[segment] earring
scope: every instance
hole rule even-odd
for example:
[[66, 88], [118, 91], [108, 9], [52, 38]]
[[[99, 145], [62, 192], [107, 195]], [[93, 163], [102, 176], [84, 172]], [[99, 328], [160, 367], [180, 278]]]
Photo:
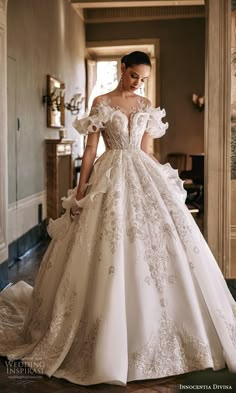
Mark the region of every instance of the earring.
[[121, 89], [123, 89], [123, 73], [121, 73], [120, 84]]

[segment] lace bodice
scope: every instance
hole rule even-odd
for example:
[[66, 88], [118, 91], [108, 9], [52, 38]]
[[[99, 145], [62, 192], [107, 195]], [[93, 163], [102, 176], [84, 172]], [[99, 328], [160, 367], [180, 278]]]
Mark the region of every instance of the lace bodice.
[[117, 149], [140, 148], [142, 138], [145, 131], [146, 131], [154, 138], [159, 138], [164, 135], [168, 127], [168, 123], [163, 123], [162, 119], [166, 114], [164, 109], [150, 107], [141, 100], [139, 107], [133, 107], [128, 113], [123, 111], [122, 108], [112, 106], [107, 100], [103, 100], [99, 105], [93, 107], [89, 116], [81, 119], [76, 118], [72, 125], [81, 133], [86, 135], [92, 132], [96, 132], [101, 131], [107, 149]]

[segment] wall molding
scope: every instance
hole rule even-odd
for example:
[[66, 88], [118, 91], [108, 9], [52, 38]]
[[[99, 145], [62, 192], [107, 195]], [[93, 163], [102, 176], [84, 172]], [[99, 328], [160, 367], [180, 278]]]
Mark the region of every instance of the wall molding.
[[42, 204], [42, 220], [46, 220], [46, 191], [42, 191], [42, 192], [32, 195], [21, 200], [11, 204], [8, 208], [8, 234], [9, 244], [22, 236], [30, 230], [35, 227], [39, 224], [38, 219], [38, 205]]
[[74, 4], [73, 4], [71, 0], [68, 0], [68, 1], [74, 10], [83, 22], [85, 21], [83, 8], [79, 7], [78, 7]]
[[0, 243], [0, 263], [4, 261], [8, 258], [8, 238], [7, 229], [8, 225], [7, 220], [8, 191], [8, 176], [7, 153], [7, 99], [6, 101], [7, 93], [7, 68], [6, 64], [7, 58], [7, 45], [6, 34], [7, 36], [6, 16], [7, 0], [0, 0], [0, 175]]
[[155, 7], [170, 6], [168, 7], [175, 6], [187, 6], [204, 5], [204, 0], [177, 0], [179, 1], [173, 0], [128, 0], [130, 1], [123, 0], [119, 1], [113, 0], [106, 0], [100, 1], [88, 0], [84, 1], [78, 0], [71, 0], [71, 4], [75, 7], [84, 9], [93, 8], [110, 8], [133, 7], [150, 7], [157, 6]]
[[226, 277], [230, 276], [231, 267], [230, 262], [230, 231], [231, 209], [230, 197], [231, 185], [231, 134], [230, 125], [231, 91], [230, 76], [231, 78], [231, 61], [230, 57], [231, 45], [231, 0], [206, 0], [207, 21], [206, 40], [206, 64], [205, 93], [206, 97], [205, 116], [205, 182], [206, 186], [205, 199], [205, 237], [223, 273]]
[[4, 14], [4, 18], [6, 14], [7, 1], [9, 0], [0, 0], [0, 12], [3, 12]]
[[115, 22], [119, 22], [147, 20], [161, 20], [189, 18], [205, 18], [205, 6], [193, 6], [191, 7], [181, 6], [172, 7], [137, 7], [115, 8], [104, 8], [84, 9], [84, 15], [85, 23], [92, 23]]
[[205, 17], [205, 7], [204, 0], [190, 0], [170, 1], [166, 0], [162, 1], [105, 1], [96, 1], [98, 2], [88, 1], [84, 2], [69, 0], [73, 8], [84, 22], [88, 24], [90, 23], [121, 22], [147, 20], [194, 18]]
[[230, 234], [230, 239], [235, 240], [236, 238], [236, 225], [231, 225]]

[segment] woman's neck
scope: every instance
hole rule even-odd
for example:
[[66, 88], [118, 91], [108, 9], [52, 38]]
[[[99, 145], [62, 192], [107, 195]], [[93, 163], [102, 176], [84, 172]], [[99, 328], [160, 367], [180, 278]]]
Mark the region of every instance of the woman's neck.
[[119, 83], [118, 85], [111, 93], [124, 99], [125, 99], [136, 96], [135, 94], [127, 90], [122, 89], [122, 88]]

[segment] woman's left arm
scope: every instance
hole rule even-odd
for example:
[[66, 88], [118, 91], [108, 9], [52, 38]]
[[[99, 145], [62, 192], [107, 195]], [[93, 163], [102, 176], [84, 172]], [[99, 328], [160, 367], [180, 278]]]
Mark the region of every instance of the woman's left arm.
[[152, 141], [153, 138], [145, 131], [141, 142], [141, 149], [147, 154], [155, 161], [158, 162], [158, 161], [151, 152], [151, 146], [150, 148]]

